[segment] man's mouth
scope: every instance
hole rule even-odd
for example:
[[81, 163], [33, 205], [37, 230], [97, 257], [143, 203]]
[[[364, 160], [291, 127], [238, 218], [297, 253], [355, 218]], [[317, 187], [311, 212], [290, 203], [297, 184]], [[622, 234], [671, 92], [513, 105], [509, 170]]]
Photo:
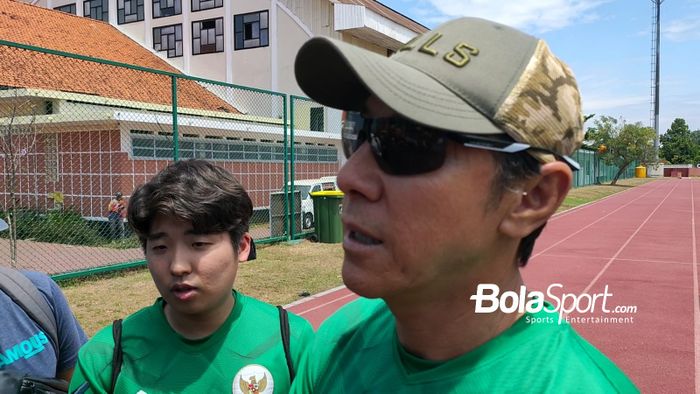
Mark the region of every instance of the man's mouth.
[[182, 301], [188, 300], [195, 295], [197, 289], [193, 286], [186, 284], [176, 284], [171, 287], [171, 290], [175, 297]]
[[382, 243], [381, 241], [373, 238], [363, 233], [354, 230], [349, 232], [349, 238], [355, 241], [364, 245], [377, 245]]

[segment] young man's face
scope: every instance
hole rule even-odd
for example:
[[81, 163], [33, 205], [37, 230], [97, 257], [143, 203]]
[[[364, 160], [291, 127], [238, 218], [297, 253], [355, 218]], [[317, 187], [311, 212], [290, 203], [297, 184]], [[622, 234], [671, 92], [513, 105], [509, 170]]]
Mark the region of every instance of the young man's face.
[[168, 312], [205, 318], [218, 313], [228, 313], [233, 303], [232, 290], [237, 271], [239, 261], [247, 259], [249, 249], [250, 237], [246, 234], [239, 244], [239, 252], [235, 253], [230, 237], [227, 232], [208, 234], [193, 234], [192, 224], [170, 216], [158, 215], [153, 222], [146, 244], [145, 253], [149, 269], [158, 290], [167, 303]]
[[[346, 285], [352, 290], [363, 296], [384, 298], [430, 296], [464, 288], [464, 280], [480, 268], [480, 264], [490, 260], [501, 250], [498, 227], [503, 210], [499, 203], [489, 205], [495, 163], [492, 155], [484, 150], [469, 149], [452, 142], [448, 145], [445, 163], [437, 170], [422, 174], [403, 176], [388, 175], [379, 168], [368, 143], [364, 143], [348, 160], [338, 173], [338, 184], [345, 193], [342, 217], [345, 235], [343, 245], [345, 253], [343, 268], [343, 278]], [[372, 97], [368, 100], [366, 117], [390, 117], [394, 112], [376, 98]]]

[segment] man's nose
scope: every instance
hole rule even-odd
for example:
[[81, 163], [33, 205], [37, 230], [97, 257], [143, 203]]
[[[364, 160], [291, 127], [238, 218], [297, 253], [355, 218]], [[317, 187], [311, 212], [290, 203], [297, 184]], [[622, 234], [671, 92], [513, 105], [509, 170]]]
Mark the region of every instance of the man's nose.
[[369, 200], [377, 200], [381, 195], [381, 171], [371, 151], [370, 144], [366, 142], [361, 144], [341, 168], [338, 173], [337, 178], [338, 187], [347, 195], [356, 194], [362, 195]]
[[170, 270], [172, 275], [179, 277], [184, 276], [188, 274], [192, 271], [192, 255], [185, 249], [187, 248], [178, 247], [174, 250], [170, 264]]

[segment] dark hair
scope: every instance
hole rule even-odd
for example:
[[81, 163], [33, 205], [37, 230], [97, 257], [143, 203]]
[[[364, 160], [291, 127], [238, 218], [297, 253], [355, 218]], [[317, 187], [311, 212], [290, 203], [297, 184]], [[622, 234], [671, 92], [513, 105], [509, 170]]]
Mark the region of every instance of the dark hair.
[[[525, 180], [539, 174], [540, 168], [540, 162], [525, 151], [513, 154], [499, 153], [494, 153], [494, 158], [496, 165], [496, 169], [491, 187], [491, 194], [490, 199], [495, 204], [500, 201], [504, 193], [511, 189], [517, 189], [520, 184]], [[526, 265], [531, 255], [536, 240], [540, 235], [546, 224], [546, 222], [521, 240], [517, 251], [516, 260], [518, 265], [522, 267]]]
[[147, 183], [136, 188], [130, 198], [128, 210], [128, 221], [136, 234], [144, 249], [153, 219], [159, 214], [173, 216], [191, 223], [195, 232], [204, 234], [228, 232], [236, 252], [242, 236], [248, 231], [250, 219], [252, 215], [252, 202], [249, 196], [238, 180], [229, 172], [204, 160], [193, 159], [175, 162], [164, 169]]

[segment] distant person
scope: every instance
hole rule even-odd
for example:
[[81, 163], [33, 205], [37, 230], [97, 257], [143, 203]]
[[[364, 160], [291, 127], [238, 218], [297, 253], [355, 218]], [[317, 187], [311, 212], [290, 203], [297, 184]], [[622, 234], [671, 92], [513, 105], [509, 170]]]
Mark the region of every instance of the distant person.
[[[314, 336], [311, 324], [296, 315], [288, 314], [289, 327], [284, 324], [284, 315], [275, 307], [233, 289], [239, 262], [248, 260], [250, 249], [249, 221], [253, 211], [251, 199], [238, 181], [227, 171], [203, 160], [187, 160], [173, 163], [132, 193], [128, 210], [128, 221], [141, 242], [154, 283], [161, 296], [154, 304], [124, 318], [121, 336], [114, 336], [112, 325], [99, 331], [80, 352], [78, 367], [71, 383], [71, 392], [108, 393], [116, 375], [114, 393], [288, 393], [293, 372]], [[120, 373], [113, 373], [116, 338], [121, 338], [122, 361]], [[285, 350], [283, 337], [289, 337], [289, 351]]]
[[117, 192], [112, 200], [111, 199], [108, 205], [108, 219], [111, 238], [116, 239], [123, 238], [125, 235], [125, 230], [124, 219], [126, 216], [126, 202], [121, 192]]
[[[78, 350], [87, 340], [86, 335], [71, 310], [66, 299], [57, 284], [44, 273], [16, 270], [0, 266], [0, 370], [14, 371], [29, 374], [34, 377], [56, 378], [68, 381], [71, 379], [78, 356]], [[55, 326], [56, 343], [54, 343], [51, 333], [24, 308], [12, 299], [20, 296], [10, 291], [12, 285], [21, 286], [22, 291], [40, 297], [36, 302], [45, 304], [48, 317]], [[0, 219], [0, 229], [7, 228], [5, 222]], [[15, 274], [19, 274], [23, 276], [16, 279]]]
[[503, 293], [521, 294], [521, 268], [527, 264], [537, 237], [566, 196], [579, 165], [569, 157], [583, 142], [580, 94], [571, 70], [552, 54], [544, 42], [512, 28], [483, 19], [461, 18], [448, 22], [411, 40], [388, 58], [331, 38], [315, 37], [302, 46], [296, 58], [295, 71], [299, 86], [316, 102], [347, 111], [341, 138], [347, 159], [336, 180], [344, 195], [342, 219], [345, 234], [342, 274], [346, 287], [363, 297], [345, 306], [322, 324], [292, 390], [297, 393], [568, 393], [633, 392], [637, 390], [621, 370], [564, 322], [559, 325], [541, 299], [540, 308], [527, 311], [500, 309], [482, 314], [475, 299], [481, 284], [495, 285]]

